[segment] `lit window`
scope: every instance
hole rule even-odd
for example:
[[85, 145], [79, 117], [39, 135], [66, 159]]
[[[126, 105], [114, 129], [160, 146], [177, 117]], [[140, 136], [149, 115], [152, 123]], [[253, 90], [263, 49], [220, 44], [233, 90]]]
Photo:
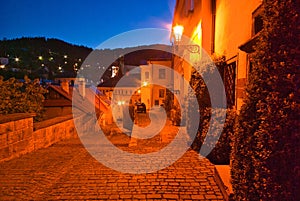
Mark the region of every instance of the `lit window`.
[[113, 66], [112, 67], [112, 73], [111, 78], [115, 77], [118, 73], [119, 69], [119, 67]]

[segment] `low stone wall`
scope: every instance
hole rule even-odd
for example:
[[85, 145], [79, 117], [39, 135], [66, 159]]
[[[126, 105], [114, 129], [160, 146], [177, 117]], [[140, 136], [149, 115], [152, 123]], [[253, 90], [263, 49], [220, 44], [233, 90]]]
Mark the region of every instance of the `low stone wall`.
[[74, 125], [73, 116], [71, 115], [66, 115], [68, 116], [59, 117], [47, 120], [42, 122], [36, 123], [34, 125], [33, 139], [34, 141], [34, 150], [47, 147], [59, 141], [70, 138], [76, 136], [76, 130]]
[[77, 135], [73, 120], [72, 115], [65, 116], [56, 118], [33, 124], [33, 116], [29, 114], [11, 114], [0, 116], [0, 162], [12, 159], [24, 154], [29, 153], [38, 149], [47, 147], [59, 141], [73, 137]]

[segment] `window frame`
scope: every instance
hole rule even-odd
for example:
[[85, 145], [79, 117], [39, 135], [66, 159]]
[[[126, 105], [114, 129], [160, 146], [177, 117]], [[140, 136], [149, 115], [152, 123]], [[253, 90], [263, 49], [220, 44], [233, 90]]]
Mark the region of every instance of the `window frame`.
[[160, 70], [159, 68], [158, 74], [158, 78], [161, 79], [166, 79], [166, 69], [161, 68]]

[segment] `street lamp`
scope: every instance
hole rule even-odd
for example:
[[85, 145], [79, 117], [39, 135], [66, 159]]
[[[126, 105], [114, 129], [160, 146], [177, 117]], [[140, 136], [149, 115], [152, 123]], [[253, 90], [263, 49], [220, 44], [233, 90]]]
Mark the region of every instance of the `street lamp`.
[[181, 40], [184, 28], [182, 25], [175, 25], [177, 26], [173, 27], [173, 31], [175, 38], [175, 42], [180, 42]]
[[184, 27], [181, 25], [177, 25], [173, 27], [173, 33], [175, 41], [174, 42], [176, 49], [178, 49], [178, 47], [183, 47], [189, 51], [189, 52], [194, 53], [200, 53], [200, 49], [199, 45], [193, 44], [186, 45], [182, 44], [182, 34], [183, 36]]

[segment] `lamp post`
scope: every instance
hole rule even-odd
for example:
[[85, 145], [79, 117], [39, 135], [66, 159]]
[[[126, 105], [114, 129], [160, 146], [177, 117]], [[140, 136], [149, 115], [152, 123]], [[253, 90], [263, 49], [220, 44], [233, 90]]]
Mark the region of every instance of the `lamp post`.
[[[184, 79], [188, 79], [189, 82], [191, 70], [190, 72], [188, 69], [184, 69], [184, 67], [182, 61], [184, 60], [183, 58], [185, 54], [183, 54], [186, 49], [188, 52], [197, 54], [196, 57], [198, 59], [201, 54], [201, 49], [199, 45], [195, 44], [187, 37], [183, 37], [184, 29], [185, 28], [181, 25], [177, 25], [175, 26], [174, 26], [172, 31], [174, 42], [174, 53], [181, 55], [181, 59], [180, 60], [182, 67], [183, 76], [178, 80], [180, 84], [179, 89], [180, 93], [179, 96], [181, 104], [182, 104], [181, 107], [188, 106], [189, 104], [195, 102], [190, 98], [194, 96], [193, 95], [194, 91], [190, 88], [186, 88], [184, 85]], [[182, 112], [181, 120], [183, 124], [188, 125], [184, 123], [187, 121], [186, 117], [188, 117], [188, 112], [185, 107], [183, 114]], [[172, 64], [175, 65], [177, 64]]]

